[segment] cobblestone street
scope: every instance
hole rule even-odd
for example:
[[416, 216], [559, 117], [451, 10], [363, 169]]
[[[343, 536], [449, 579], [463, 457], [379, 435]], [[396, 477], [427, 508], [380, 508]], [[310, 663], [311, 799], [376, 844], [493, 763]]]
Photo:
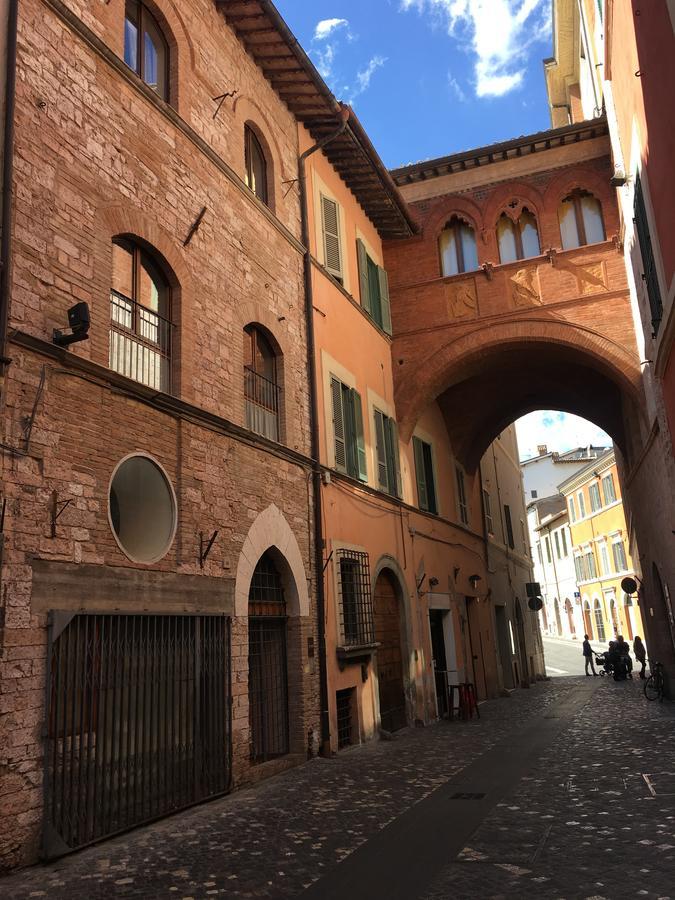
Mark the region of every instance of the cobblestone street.
[[560, 678], [481, 706], [481, 718], [468, 723], [445, 723], [401, 733], [397, 738], [348, 751], [331, 760], [315, 760], [297, 770], [46, 866], [30, 869], [0, 881], [0, 895], [7, 900], [32, 897], [67, 898], [139, 897], [146, 898], [285, 898], [307, 893], [308, 897], [462, 898], [540, 897], [547, 898], [675, 897], [675, 719], [668, 707], [646, 702], [640, 680], [617, 684], [608, 679]]

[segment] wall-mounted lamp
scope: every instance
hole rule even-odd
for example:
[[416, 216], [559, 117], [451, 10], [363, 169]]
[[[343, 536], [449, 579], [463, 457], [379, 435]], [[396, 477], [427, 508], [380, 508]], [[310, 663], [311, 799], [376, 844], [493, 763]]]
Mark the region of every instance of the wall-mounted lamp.
[[435, 577], [430, 577], [429, 580], [429, 586], [432, 588], [437, 587], [439, 583], [439, 579]]
[[468, 579], [471, 584], [472, 588], [475, 590], [477, 586], [477, 583], [482, 580], [481, 576], [477, 574], [474, 574], [468, 577], [470, 578]]
[[456, 582], [457, 579], [460, 571], [460, 567], [454, 567], [453, 572], [453, 577]]

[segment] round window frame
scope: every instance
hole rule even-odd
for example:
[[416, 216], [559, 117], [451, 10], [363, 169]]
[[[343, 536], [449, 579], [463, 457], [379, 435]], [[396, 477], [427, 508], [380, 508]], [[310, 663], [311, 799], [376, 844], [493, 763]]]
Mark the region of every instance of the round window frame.
[[[131, 452], [118, 461], [113, 470], [109, 480], [107, 496], [107, 517], [110, 528], [117, 545], [126, 558], [138, 565], [151, 565], [157, 563], [167, 555], [175, 540], [178, 522], [178, 506], [175, 490], [166, 470], [156, 458], [147, 452], [138, 450]], [[110, 499], [113, 482], [120, 468], [129, 460], [138, 457], [147, 459], [158, 468], [169, 490], [172, 502], [173, 513], [170, 537], [162, 553], [150, 559], [137, 559], [124, 547], [117, 534], [112, 520]]]

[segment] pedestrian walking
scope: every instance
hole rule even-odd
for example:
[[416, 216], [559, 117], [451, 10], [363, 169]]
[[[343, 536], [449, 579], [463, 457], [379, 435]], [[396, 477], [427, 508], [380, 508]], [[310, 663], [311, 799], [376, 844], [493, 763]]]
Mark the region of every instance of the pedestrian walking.
[[642, 679], [645, 679], [646, 653], [646, 648], [640, 637], [636, 635], [633, 642], [633, 651], [636, 658], [641, 666], [641, 670], [638, 676]]
[[582, 651], [585, 661], [585, 672], [586, 676], [590, 676], [589, 669], [589, 663], [593, 676], [597, 676], [598, 674], [595, 670], [593, 659], [593, 651], [590, 644], [589, 636], [585, 633], [582, 647]]

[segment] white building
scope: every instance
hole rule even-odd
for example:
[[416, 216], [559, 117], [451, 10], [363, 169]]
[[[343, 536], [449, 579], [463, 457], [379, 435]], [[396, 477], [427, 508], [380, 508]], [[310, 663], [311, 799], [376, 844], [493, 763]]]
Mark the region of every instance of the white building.
[[571, 476], [608, 449], [607, 447], [592, 446], [580, 447], [561, 453], [548, 450], [547, 445], [539, 445], [537, 456], [520, 462], [523, 476], [526, 505], [534, 500], [538, 500], [559, 494], [558, 485]]

